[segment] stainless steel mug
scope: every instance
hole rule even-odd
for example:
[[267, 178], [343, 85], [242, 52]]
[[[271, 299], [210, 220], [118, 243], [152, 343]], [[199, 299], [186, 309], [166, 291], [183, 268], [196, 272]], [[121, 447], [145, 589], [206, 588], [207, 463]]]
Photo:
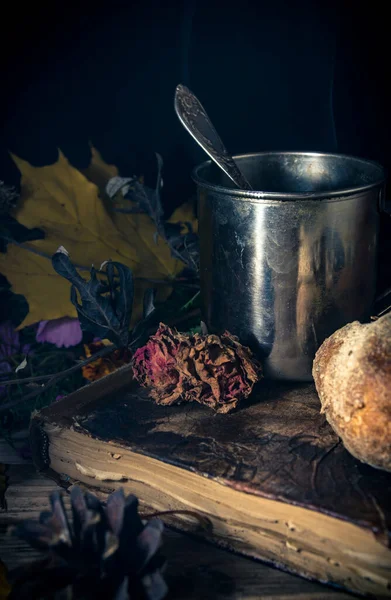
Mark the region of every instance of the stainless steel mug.
[[348, 322], [368, 319], [374, 298], [379, 218], [384, 193], [385, 171], [376, 163], [345, 155], [296, 152], [271, 152], [236, 156], [236, 160], [255, 191], [243, 191], [235, 188], [228, 178], [210, 160], [202, 164], [192, 172], [198, 191], [201, 291], [204, 320], [213, 332], [228, 330], [237, 335], [242, 343], [251, 347], [264, 361], [266, 377], [305, 381], [311, 380], [312, 362], [317, 349], [326, 337]]

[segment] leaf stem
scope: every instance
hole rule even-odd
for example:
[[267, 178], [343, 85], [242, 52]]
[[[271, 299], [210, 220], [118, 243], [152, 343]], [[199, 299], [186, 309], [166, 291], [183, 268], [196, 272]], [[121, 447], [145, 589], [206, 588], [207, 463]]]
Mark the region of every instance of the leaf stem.
[[17, 384], [23, 384], [27, 383], [47, 380], [57, 375], [52, 373], [50, 374], [43, 375], [37, 376], [33, 376], [24, 378], [2, 381], [0, 379], [0, 382], [1, 386], [5, 386]]
[[182, 306], [180, 310], [181, 312], [185, 311], [190, 307], [191, 307], [195, 300], [199, 297], [200, 293], [200, 291], [197, 291], [196, 293], [187, 303]]

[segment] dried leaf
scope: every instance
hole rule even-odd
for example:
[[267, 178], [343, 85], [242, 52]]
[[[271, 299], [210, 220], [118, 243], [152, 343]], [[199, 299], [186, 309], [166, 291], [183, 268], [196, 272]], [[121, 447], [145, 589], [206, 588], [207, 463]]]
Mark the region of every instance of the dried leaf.
[[140, 207], [152, 220], [155, 224], [159, 233], [161, 222], [163, 215], [163, 209], [160, 196], [160, 191], [162, 184], [162, 175], [163, 161], [161, 156], [156, 153], [158, 171], [155, 189], [152, 189], [136, 181], [134, 183], [129, 189], [127, 196], [129, 199], [137, 203]]
[[155, 299], [156, 293], [155, 289], [151, 288], [150, 288], [145, 292], [143, 302], [143, 319], [146, 319], [152, 315], [152, 314], [155, 310]]
[[[67, 253], [62, 247], [53, 255], [52, 260], [53, 267], [57, 273], [71, 282], [71, 302], [76, 308], [82, 330], [91, 332], [97, 337], [110, 340], [119, 347], [127, 347], [129, 340], [129, 330], [133, 299], [133, 277], [130, 269], [119, 263], [106, 261], [101, 269], [106, 271], [108, 286], [98, 279], [96, 270], [92, 267], [90, 271], [90, 277], [88, 281], [81, 277], [73, 265]], [[116, 271], [119, 276], [119, 282], [116, 282]], [[77, 293], [78, 291], [81, 303], [78, 298]]]
[[[77, 313], [69, 298], [69, 283], [52, 271], [51, 258], [61, 243], [69, 251], [75, 264], [88, 271], [93, 264], [98, 265], [108, 259], [124, 264], [132, 270], [135, 280], [133, 322], [141, 318], [144, 290], [151, 286], [150, 279], [160, 281], [154, 285], [158, 291], [158, 299], [163, 300], [170, 293], [171, 287], [160, 282], [171, 280], [183, 269], [183, 264], [172, 257], [169, 247], [160, 236], [156, 245], [154, 238], [156, 227], [147, 214], [125, 215], [116, 214], [112, 215], [106, 209], [101, 188], [70, 164], [63, 154], [59, 151], [59, 160], [51, 166], [35, 167], [13, 155], [13, 159], [22, 174], [21, 193], [14, 215], [23, 226], [44, 230], [45, 239], [26, 242], [22, 247], [9, 244], [6, 254], [0, 254], [0, 271], [10, 282], [14, 292], [25, 296], [29, 304], [29, 313], [21, 325], [23, 327], [41, 320], [49, 320], [66, 316], [76, 317]], [[96, 153], [95, 162], [87, 176], [97, 182], [109, 179], [115, 168], [104, 164]]]
[[164, 239], [170, 249], [172, 257], [180, 259], [186, 266], [194, 271], [198, 271], [199, 257], [199, 246], [198, 237], [193, 228], [194, 216], [192, 211], [187, 222], [183, 222], [183, 216], [179, 222], [178, 216], [167, 221], [163, 221], [163, 209], [160, 196], [160, 190], [162, 186], [162, 175], [163, 161], [160, 155], [156, 154], [158, 171], [155, 190], [145, 186], [143, 182], [139, 181], [134, 177], [112, 177], [106, 187], [106, 193], [113, 202], [114, 211], [122, 215], [146, 213], [155, 225], [154, 242], [158, 243], [159, 235]]
[[27, 362], [27, 357], [24, 357], [24, 358], [20, 364], [16, 367], [15, 372], [16, 373], [17, 373], [22, 370], [25, 369], [28, 363]]
[[[95, 381], [113, 372], [122, 366], [129, 364], [131, 357], [131, 352], [126, 348], [120, 348], [112, 351], [108, 356], [97, 358], [97, 359], [82, 367], [82, 371], [83, 377], [89, 381]], [[105, 344], [102, 342], [97, 341], [90, 344], [85, 344], [84, 347], [86, 357], [88, 358], [104, 348]]]
[[164, 230], [164, 235], [167, 242], [171, 249], [173, 255], [177, 256], [180, 255], [185, 264], [195, 271], [198, 271], [199, 265], [199, 239], [197, 234], [198, 228], [198, 223], [194, 216], [194, 210], [191, 202], [189, 202], [175, 211], [170, 219], [163, 224]]
[[[108, 261], [105, 266], [108, 280], [112, 297], [112, 301], [114, 309], [123, 331], [129, 331], [134, 295], [134, 284], [132, 271], [124, 265], [118, 262]], [[118, 284], [116, 281], [116, 277], [118, 277]]]
[[127, 197], [126, 196], [129, 191], [131, 183], [132, 185], [135, 181], [135, 177], [127, 177], [113, 176], [108, 182], [106, 186], [105, 190], [107, 194], [111, 200], [115, 200], [116, 196], [121, 193], [123, 197]]

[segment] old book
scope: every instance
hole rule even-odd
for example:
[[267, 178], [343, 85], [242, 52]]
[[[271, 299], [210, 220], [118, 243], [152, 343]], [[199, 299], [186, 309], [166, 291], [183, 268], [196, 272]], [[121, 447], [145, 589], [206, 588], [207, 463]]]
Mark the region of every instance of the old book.
[[391, 475], [362, 464], [349, 455], [320, 413], [320, 406], [313, 384], [261, 383], [247, 403], [234, 413], [220, 416], [196, 403], [170, 407], [157, 406], [132, 380], [129, 366], [124, 368], [74, 393], [36, 414], [31, 421], [30, 436], [36, 467], [67, 488], [75, 482], [92, 487], [98, 494], [106, 494], [120, 486], [138, 496], [144, 513], [152, 511], [184, 511], [161, 517], [169, 524], [201, 536], [222, 546], [310, 578], [376, 597], [391, 597]]

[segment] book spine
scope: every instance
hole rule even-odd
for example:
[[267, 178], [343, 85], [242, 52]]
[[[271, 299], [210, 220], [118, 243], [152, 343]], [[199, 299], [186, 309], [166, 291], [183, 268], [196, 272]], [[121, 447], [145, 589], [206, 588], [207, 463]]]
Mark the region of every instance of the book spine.
[[30, 422], [29, 435], [30, 446], [34, 465], [38, 472], [51, 479], [61, 487], [66, 489], [72, 484], [68, 481], [65, 481], [58, 473], [51, 468], [50, 449], [50, 444], [49, 437], [44, 428], [44, 421], [37, 417], [33, 417]]
[[29, 433], [29, 437], [33, 461], [36, 467], [39, 472], [45, 471], [50, 467], [49, 444], [49, 438], [43, 427], [43, 423], [40, 419], [33, 417], [30, 423]]

